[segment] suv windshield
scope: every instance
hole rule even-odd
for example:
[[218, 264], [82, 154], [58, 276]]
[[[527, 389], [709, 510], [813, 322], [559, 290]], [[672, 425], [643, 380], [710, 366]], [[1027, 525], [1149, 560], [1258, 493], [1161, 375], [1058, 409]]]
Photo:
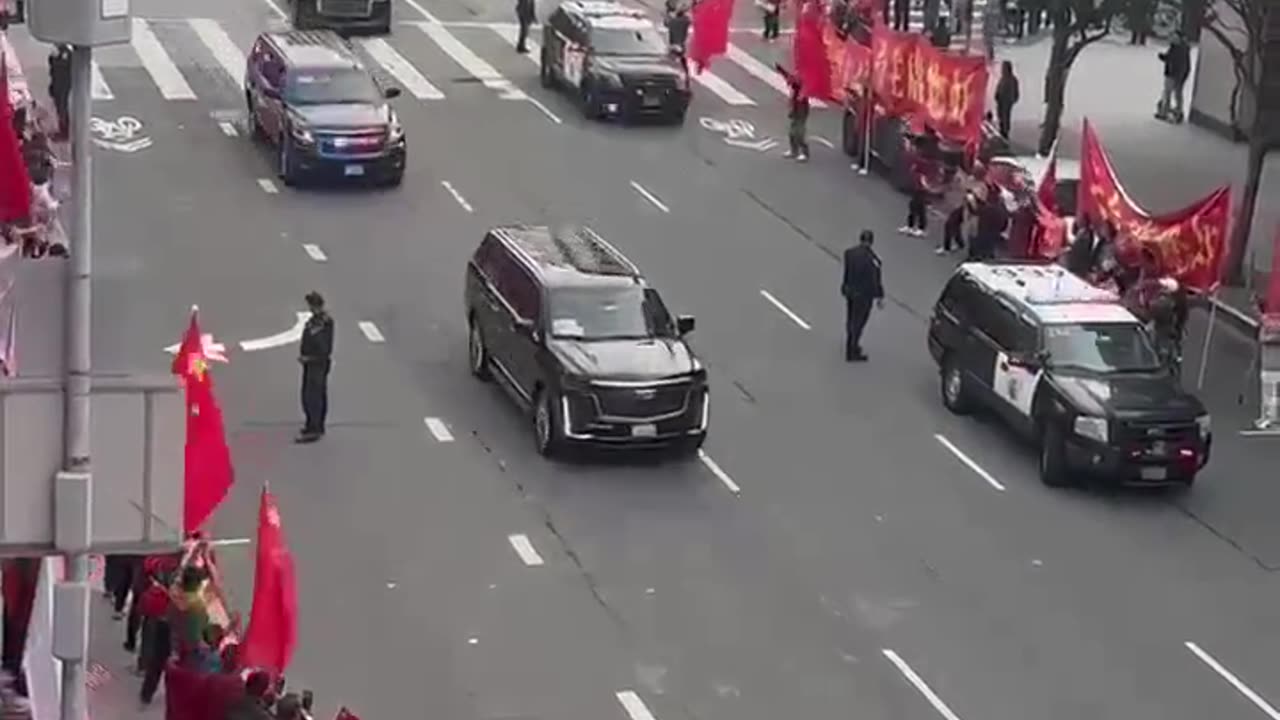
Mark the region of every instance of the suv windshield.
[[665, 55], [667, 51], [666, 38], [653, 27], [623, 29], [619, 28], [596, 27], [591, 30], [591, 40], [592, 50], [599, 55]]
[[637, 287], [609, 287], [605, 288], [564, 288], [551, 292], [549, 302], [551, 336], [557, 338], [588, 340], [641, 339], [655, 337], [674, 337], [676, 333], [671, 317], [655, 290]]
[[1045, 346], [1052, 366], [1076, 368], [1099, 373], [1154, 371], [1160, 368], [1159, 359], [1142, 326], [1130, 323], [1084, 323], [1086, 324], [1050, 325], [1045, 328]]
[[297, 105], [335, 104], [379, 104], [383, 101], [382, 93], [366, 73], [356, 69], [340, 69], [338, 70], [300, 70], [289, 78], [286, 90], [286, 99], [289, 103]]

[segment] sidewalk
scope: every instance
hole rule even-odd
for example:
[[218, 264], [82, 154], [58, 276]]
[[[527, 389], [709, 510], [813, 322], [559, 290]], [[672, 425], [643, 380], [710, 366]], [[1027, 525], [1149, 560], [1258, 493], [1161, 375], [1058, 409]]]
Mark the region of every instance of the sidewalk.
[[149, 707], [143, 707], [139, 700], [141, 677], [134, 673], [135, 657], [123, 649], [125, 622], [113, 619], [109, 601], [96, 592], [90, 607], [89, 670], [89, 713], [91, 720], [164, 720], [164, 697], [162, 688]]
[[[1161, 80], [1161, 66], [1155, 55], [1165, 48], [1156, 42], [1140, 48], [1128, 45], [1126, 36], [1115, 35], [1087, 47], [1076, 60], [1069, 78], [1059, 149], [1064, 157], [1078, 158], [1082, 120], [1087, 117], [1095, 126], [1116, 167], [1120, 179], [1137, 203], [1155, 213], [1179, 209], [1221, 185], [1231, 183], [1238, 202], [1242, 190], [1247, 149], [1190, 124], [1173, 125], [1154, 119], [1153, 114]], [[1011, 60], [1020, 81], [1021, 99], [1014, 109], [1012, 140], [1020, 146], [1035, 148], [1043, 112], [1043, 80], [1049, 52], [1048, 37], [1031, 44], [1001, 46], [997, 58]], [[1280, 161], [1273, 156], [1264, 169], [1249, 251], [1255, 287], [1265, 287], [1264, 276], [1271, 267], [1272, 242], [1280, 216]], [[1247, 330], [1256, 329], [1256, 312], [1245, 289], [1227, 288], [1220, 294], [1224, 318]], [[1193, 88], [1187, 87], [1186, 97], [1189, 104]]]

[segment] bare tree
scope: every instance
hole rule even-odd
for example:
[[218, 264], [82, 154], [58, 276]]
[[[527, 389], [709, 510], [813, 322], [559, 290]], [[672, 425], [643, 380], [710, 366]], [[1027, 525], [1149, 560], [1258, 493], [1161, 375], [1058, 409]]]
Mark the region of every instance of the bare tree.
[[[1128, 9], [1128, 0], [1048, 0], [1047, 9], [1052, 30], [1052, 43], [1044, 80], [1045, 113], [1042, 122], [1038, 150], [1042, 154], [1049, 153], [1060, 132], [1068, 77], [1073, 64], [1083, 50], [1108, 35], [1111, 19]], [[1266, 0], [1231, 0], [1238, 2], [1263, 2]]]
[[[1280, 11], [1272, 9], [1274, 0], [1212, 0], [1206, 9], [1204, 27], [1231, 56], [1236, 83], [1233, 88], [1230, 105], [1231, 128], [1248, 140], [1245, 185], [1229, 239], [1226, 275], [1232, 282], [1240, 282], [1244, 276], [1244, 263], [1266, 156], [1277, 138], [1268, 136], [1268, 127], [1263, 116], [1262, 87], [1263, 57], [1267, 36], [1269, 13]], [[1241, 96], [1248, 97], [1246, 117], [1241, 117]]]

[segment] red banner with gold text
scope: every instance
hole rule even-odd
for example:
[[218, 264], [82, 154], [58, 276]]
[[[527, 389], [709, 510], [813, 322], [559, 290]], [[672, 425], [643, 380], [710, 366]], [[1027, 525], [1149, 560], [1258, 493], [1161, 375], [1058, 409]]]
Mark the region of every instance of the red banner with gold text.
[[1177, 279], [1186, 286], [1202, 291], [1211, 291], [1219, 285], [1221, 260], [1224, 252], [1231, 206], [1229, 186], [1221, 187], [1188, 207], [1162, 215], [1152, 215], [1137, 205], [1127, 194], [1117, 178], [1113, 166], [1090, 124], [1086, 120], [1082, 137], [1079, 212], [1095, 221], [1110, 222], [1116, 227], [1118, 238], [1118, 253], [1124, 262], [1137, 263], [1144, 249], [1151, 251], [1164, 273]]

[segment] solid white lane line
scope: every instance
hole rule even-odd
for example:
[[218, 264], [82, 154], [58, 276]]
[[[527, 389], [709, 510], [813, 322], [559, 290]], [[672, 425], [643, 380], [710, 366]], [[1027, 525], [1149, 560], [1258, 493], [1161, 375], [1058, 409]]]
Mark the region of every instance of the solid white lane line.
[[788, 317], [799, 326], [806, 330], [812, 330], [811, 326], [803, 319], [766, 290], [761, 289], [760, 294], [769, 302]]
[[557, 116], [553, 111], [538, 99], [531, 96], [527, 100], [538, 109], [555, 124], [559, 125], [563, 124], [562, 119]]
[[451, 182], [445, 180], [440, 183], [453, 197], [458, 204], [468, 213], [473, 213], [474, 211], [473, 207], [469, 204], [462, 194], [453, 186]]
[[832, 149], [836, 148], [833, 142], [821, 136], [810, 136], [813, 141], [826, 147]]
[[726, 103], [732, 106], [752, 106], [757, 105], [752, 99], [718, 76], [708, 71], [692, 75], [694, 81], [719, 97]]
[[545, 563], [543, 559], [534, 547], [527, 535], [521, 534], [508, 535], [509, 542], [513, 549], [525, 565], [533, 567], [541, 566]]
[[[510, 45], [514, 48], [518, 42], [518, 26], [511, 24], [491, 24], [487, 26], [500, 36]], [[530, 62], [540, 66], [541, 46], [531, 37], [525, 42], [529, 51], [525, 56]]]
[[1187, 640], [1183, 645], [1199, 659], [1222, 678], [1272, 720], [1280, 720], [1280, 713], [1262, 697], [1255, 692], [1229, 670], [1195, 643]]
[[429, 99], [436, 100], [445, 98], [444, 94], [383, 38], [362, 38], [361, 44], [374, 60], [384, 67], [411, 94], [418, 99]]
[[107, 101], [114, 100], [114, 95], [107, 84], [100, 67], [95, 60], [91, 66], [92, 99], [96, 101]]
[[631, 187], [653, 205], [664, 213], [670, 213], [670, 208], [648, 190], [635, 181], [630, 181]]
[[155, 35], [147, 21], [134, 17], [132, 21], [131, 45], [145, 69], [157, 86], [164, 98], [168, 100], [194, 100], [198, 98]]
[[647, 708], [637, 693], [631, 690], [625, 690], [616, 693], [616, 697], [628, 715], [633, 720], [657, 720]]
[[278, 188], [272, 180], [267, 178], [258, 178], [256, 181], [260, 188], [267, 194], [278, 194]]
[[244, 75], [246, 63], [245, 55], [216, 20], [204, 18], [192, 18], [187, 21], [238, 89], [243, 90]]
[[385, 338], [377, 326], [372, 321], [360, 321], [357, 325], [369, 342], [377, 344], [385, 342]]
[[707, 454], [703, 450], [699, 449], [697, 454], [699, 459], [708, 470], [727, 487], [728, 490], [736, 495], [741, 494], [741, 489], [725, 471]]
[[890, 649], [882, 649], [882, 653], [925, 698], [945, 720], [960, 720], [957, 716], [942, 700], [896, 652]]
[[406, 3], [413, 8], [424, 18], [428, 21], [433, 23], [440, 24], [441, 21], [432, 14], [420, 3], [415, 0], [405, 0]]
[[414, 24], [456, 62], [487, 87], [497, 92], [503, 99], [524, 100], [529, 97], [504, 77], [493, 67], [460, 41], [443, 26], [436, 22], [418, 22]]
[[289, 18], [285, 11], [273, 0], [263, 0], [272, 9], [273, 13], [279, 18], [283, 20], [288, 20]]
[[438, 442], [454, 442], [454, 437], [446, 425], [440, 418], [434, 417], [425, 417], [424, 424]]
[[1002, 492], [1006, 490], [1005, 486], [997, 480], [977, 463], [955, 445], [947, 438], [941, 434], [934, 434], [935, 439], [958, 459], [986, 482], [994, 489]]
[[226, 121], [222, 121], [217, 124], [223, 134], [229, 137], [238, 137], [238, 131], [233, 123]]
[[[781, 75], [777, 70], [766, 65], [747, 52], [730, 42], [728, 46], [726, 55], [729, 60], [740, 66], [743, 70], [767, 84], [783, 95], [790, 95], [790, 89]], [[825, 103], [815, 100], [811, 101], [812, 107], [821, 108], [827, 107]]]
[[303, 244], [302, 247], [308, 256], [313, 260], [317, 262], [327, 262], [327, 256], [320, 247], [314, 244]]

